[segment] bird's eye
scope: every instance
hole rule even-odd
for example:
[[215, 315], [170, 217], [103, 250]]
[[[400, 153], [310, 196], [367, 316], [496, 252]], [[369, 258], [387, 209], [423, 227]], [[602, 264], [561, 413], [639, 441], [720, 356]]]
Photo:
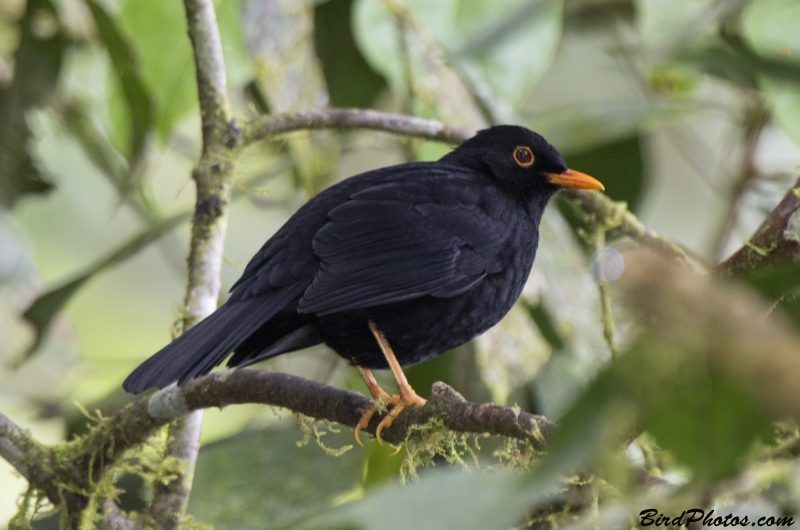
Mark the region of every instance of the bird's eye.
[[533, 165], [535, 158], [532, 151], [529, 147], [525, 146], [518, 146], [514, 151], [513, 156], [515, 161], [520, 167], [527, 168]]

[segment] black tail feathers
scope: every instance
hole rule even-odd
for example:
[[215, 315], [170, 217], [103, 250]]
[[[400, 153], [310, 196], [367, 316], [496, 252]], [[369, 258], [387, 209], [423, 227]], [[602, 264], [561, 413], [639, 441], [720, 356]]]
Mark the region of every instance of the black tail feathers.
[[255, 330], [259, 328], [271, 315], [256, 311], [248, 310], [247, 304], [222, 305], [215, 313], [214, 313], [193, 327], [174, 341], [149, 358], [131, 373], [122, 385], [125, 390], [134, 394], [142, 392], [151, 387], [163, 388], [176, 381], [182, 386], [195, 377], [206, 374], [223, 362], [226, 357]]

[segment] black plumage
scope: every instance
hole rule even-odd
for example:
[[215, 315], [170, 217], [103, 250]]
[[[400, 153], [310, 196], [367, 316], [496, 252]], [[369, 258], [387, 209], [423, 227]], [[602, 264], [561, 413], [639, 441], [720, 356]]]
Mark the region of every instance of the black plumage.
[[416, 364], [456, 347], [492, 327], [507, 313], [520, 294], [530, 272], [538, 244], [538, 227], [545, 205], [560, 186], [601, 189], [601, 185], [592, 178], [568, 169], [559, 153], [538, 134], [519, 126], [497, 126], [482, 131], [436, 162], [409, 163], [366, 172], [333, 185], [305, 204], [252, 258], [228, 299], [218, 310], [143, 363], [122, 384], [126, 390], [137, 393], [153, 386], [161, 388], [177, 380], [179, 385], [208, 372], [232, 353], [228, 366], [242, 366], [323, 342], [354, 364], [368, 369], [387, 367], [387, 362], [367, 324], [370, 320], [386, 336], [402, 366]]

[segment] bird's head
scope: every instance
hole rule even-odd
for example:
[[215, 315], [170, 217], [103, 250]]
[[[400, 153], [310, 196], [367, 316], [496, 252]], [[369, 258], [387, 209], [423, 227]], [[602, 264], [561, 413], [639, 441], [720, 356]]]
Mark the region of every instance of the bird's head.
[[591, 189], [604, 190], [603, 185], [592, 177], [568, 168], [559, 152], [540, 135], [524, 127], [508, 125], [499, 125], [480, 131], [441, 160], [466, 165], [487, 172], [510, 191], [543, 198], [545, 201], [561, 188]]

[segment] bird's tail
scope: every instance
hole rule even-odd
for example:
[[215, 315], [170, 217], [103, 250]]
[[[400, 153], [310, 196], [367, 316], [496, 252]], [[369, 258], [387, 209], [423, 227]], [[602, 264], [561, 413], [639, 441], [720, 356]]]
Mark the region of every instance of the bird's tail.
[[137, 394], [151, 387], [163, 388], [176, 381], [181, 386], [196, 377], [206, 374], [219, 364], [256, 329], [265, 323], [273, 315], [260, 311], [254, 311], [245, 304], [222, 305], [218, 310], [149, 358], [133, 371], [123, 383], [123, 387], [126, 391]]

